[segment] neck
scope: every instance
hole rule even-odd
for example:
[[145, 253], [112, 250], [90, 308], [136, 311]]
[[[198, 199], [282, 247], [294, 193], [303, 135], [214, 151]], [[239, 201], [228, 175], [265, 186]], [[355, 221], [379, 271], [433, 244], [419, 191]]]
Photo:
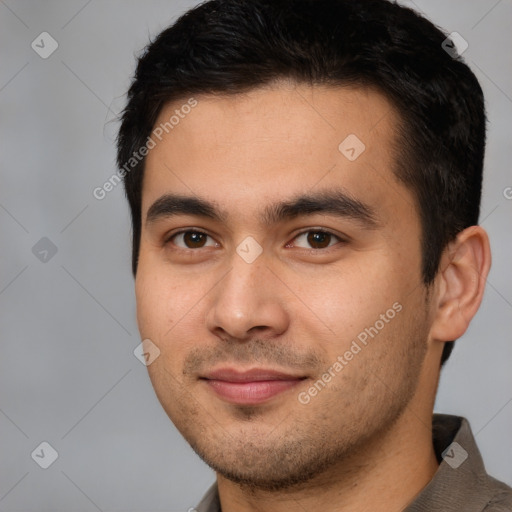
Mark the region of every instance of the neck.
[[306, 510], [321, 510], [325, 512], [341, 512], [350, 510], [352, 512], [403, 510], [428, 483], [436, 472], [438, 465], [432, 442], [431, 415], [418, 416], [409, 408], [404, 413], [389, 430], [366, 442], [363, 447], [341, 461], [299, 488], [270, 492], [244, 488], [218, 475], [217, 479], [222, 512], [250, 512], [266, 510], [264, 512], [283, 512], [298, 508]]

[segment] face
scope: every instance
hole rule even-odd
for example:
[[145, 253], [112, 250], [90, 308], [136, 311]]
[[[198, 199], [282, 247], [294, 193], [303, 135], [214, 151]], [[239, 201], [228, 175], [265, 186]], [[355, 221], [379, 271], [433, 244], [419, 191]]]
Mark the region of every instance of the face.
[[420, 224], [413, 196], [393, 175], [396, 117], [391, 105], [378, 92], [361, 89], [281, 84], [230, 97], [196, 96], [193, 109], [183, 108], [187, 101], [170, 104], [162, 111], [155, 127], [169, 120], [178, 109], [181, 118], [149, 152], [146, 162], [142, 206], [142, 232], [136, 286], [138, 322], [142, 338], [161, 353], [148, 367], [154, 389], [167, 414], [197, 453], [224, 478], [261, 489], [280, 489], [301, 484], [346, 459], [391, 428], [415, 394], [427, 344], [429, 319], [421, 277]]

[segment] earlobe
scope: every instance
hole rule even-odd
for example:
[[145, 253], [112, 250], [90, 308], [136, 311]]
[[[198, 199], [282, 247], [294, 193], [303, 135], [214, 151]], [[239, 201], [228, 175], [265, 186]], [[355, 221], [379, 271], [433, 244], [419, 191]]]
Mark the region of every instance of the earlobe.
[[471, 226], [458, 234], [455, 240], [446, 247], [442, 257], [439, 273], [437, 277], [439, 281], [438, 285], [437, 302], [430, 334], [433, 340], [442, 341], [453, 341], [463, 335], [481, 303], [491, 263], [491, 256], [488, 236], [485, 230], [479, 226]]

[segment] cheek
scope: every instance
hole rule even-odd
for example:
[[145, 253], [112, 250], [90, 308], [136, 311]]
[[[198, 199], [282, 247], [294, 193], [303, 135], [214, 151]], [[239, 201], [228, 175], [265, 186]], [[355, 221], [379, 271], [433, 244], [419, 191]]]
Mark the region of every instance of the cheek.
[[135, 289], [137, 308], [137, 320], [140, 333], [142, 337], [153, 339], [157, 342], [162, 342], [166, 332], [173, 326], [175, 319], [180, 317], [180, 309], [186, 307], [186, 296], [175, 283], [161, 272], [156, 271], [146, 272], [144, 267], [139, 267], [135, 283]]
[[175, 396], [176, 389], [181, 386], [180, 382], [180, 365], [184, 356], [183, 351], [184, 346], [179, 340], [184, 338], [180, 333], [180, 329], [183, 329], [187, 319], [178, 309], [187, 306], [183, 298], [167, 279], [161, 277], [157, 278], [153, 275], [147, 275], [142, 271], [137, 274], [135, 287], [137, 304], [137, 321], [140, 334], [142, 340], [149, 339], [159, 348], [159, 357], [146, 367], [159, 400], [164, 404], [165, 411], [169, 411], [170, 405], [164, 402], [169, 399], [168, 394]]
[[144, 270], [140, 264], [139, 265], [135, 282], [135, 288], [137, 315], [137, 321], [141, 338], [154, 338], [154, 327], [155, 320], [154, 315], [157, 319], [159, 315], [155, 315], [155, 310], [158, 306], [160, 292], [158, 283], [145, 274]]
[[211, 286], [208, 280], [199, 275], [185, 275], [181, 273], [171, 273], [168, 268], [159, 267], [155, 264], [141, 267], [136, 279], [135, 288], [137, 307], [137, 322], [142, 339], [150, 338], [159, 348], [166, 360], [172, 352], [172, 361], [178, 361], [182, 352], [189, 348], [191, 339], [200, 339], [201, 333], [205, 329], [204, 316], [204, 298]]
[[300, 277], [297, 295], [302, 298], [309, 308], [315, 315], [330, 331], [334, 340], [351, 338], [363, 329], [372, 325], [396, 302], [403, 298], [407, 280], [400, 276], [400, 270], [393, 267], [393, 262], [383, 257], [378, 259], [375, 254], [369, 253], [358, 258], [354, 257], [349, 261], [344, 261], [342, 265], [323, 270], [314, 277]]

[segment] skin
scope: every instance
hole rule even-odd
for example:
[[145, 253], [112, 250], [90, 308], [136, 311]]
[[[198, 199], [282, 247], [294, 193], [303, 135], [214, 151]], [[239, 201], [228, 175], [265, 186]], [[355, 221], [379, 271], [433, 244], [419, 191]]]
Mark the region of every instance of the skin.
[[[306, 510], [403, 510], [430, 480], [438, 467], [431, 439], [431, 418], [439, 375], [439, 363], [444, 342], [461, 337], [478, 308], [491, 259], [486, 232], [477, 226], [466, 229], [445, 250], [437, 278], [428, 291], [421, 279], [421, 228], [414, 196], [394, 176], [397, 116], [389, 102], [375, 90], [303, 85], [281, 82], [233, 96], [197, 96], [198, 105], [148, 153], [143, 188], [140, 258], [136, 278], [137, 316], [141, 336], [157, 345], [161, 355], [147, 368], [156, 393], [169, 417], [198, 454], [216, 471], [223, 512]], [[249, 406], [230, 403], [216, 395], [201, 375], [220, 366], [239, 369], [270, 368], [305, 378], [300, 383], [263, 403]], [[359, 220], [318, 212], [266, 225], [259, 216], [266, 206], [304, 194], [339, 189], [372, 208], [377, 224], [369, 228]], [[147, 222], [148, 209], [164, 194], [181, 194], [210, 201], [227, 214], [221, 222], [191, 214], [169, 215]], [[374, 325], [397, 302], [402, 309], [337, 373], [331, 367], [364, 329]], [[355, 134], [367, 147], [356, 160], [350, 162], [337, 147], [350, 134]], [[235, 250], [250, 235], [263, 250], [251, 264], [244, 260]], [[297, 399], [330, 369], [335, 376], [305, 405]], [[167, 104], [155, 125], [166, 120], [186, 101]], [[175, 235], [180, 230], [201, 230], [205, 236]], [[334, 236], [307, 237], [320, 229], [330, 231]]]

